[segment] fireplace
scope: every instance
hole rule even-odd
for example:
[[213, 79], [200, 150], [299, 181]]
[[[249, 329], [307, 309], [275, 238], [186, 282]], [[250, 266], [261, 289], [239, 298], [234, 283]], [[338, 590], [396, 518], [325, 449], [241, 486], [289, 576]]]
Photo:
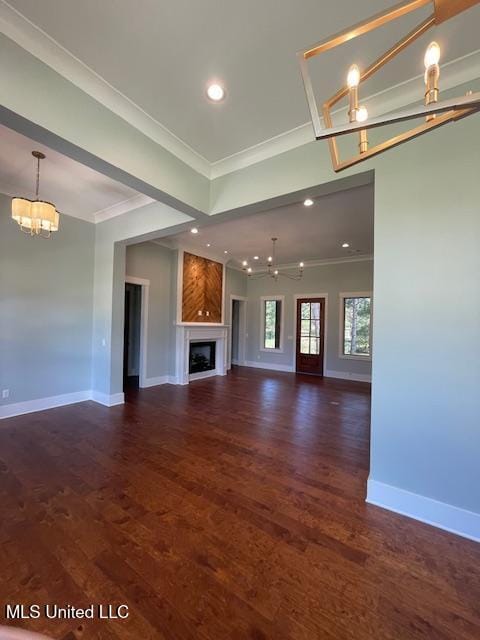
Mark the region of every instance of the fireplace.
[[191, 341], [189, 348], [189, 374], [195, 374], [215, 370], [216, 366], [216, 341], [197, 341], [195, 342]]
[[[181, 323], [176, 325], [175, 378], [175, 383], [182, 385], [189, 384], [190, 381], [213, 376], [223, 376], [227, 374], [227, 340], [228, 328], [224, 325]], [[192, 357], [197, 351], [197, 356], [192, 363]], [[204, 362], [206, 358], [208, 365]]]

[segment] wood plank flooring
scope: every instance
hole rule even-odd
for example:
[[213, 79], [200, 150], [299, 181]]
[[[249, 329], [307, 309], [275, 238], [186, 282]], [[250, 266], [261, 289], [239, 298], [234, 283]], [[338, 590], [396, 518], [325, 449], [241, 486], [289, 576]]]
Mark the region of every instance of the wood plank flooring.
[[480, 545], [364, 503], [369, 463], [369, 385], [235, 367], [227, 378], [212, 378], [183, 387], [165, 386], [130, 393], [126, 405], [108, 409], [89, 402], [6, 420], [0, 426], [0, 467], [1, 543], [0, 604], [13, 603], [53, 603], [80, 607], [95, 603], [130, 606], [127, 620], [29, 620], [0, 622], [44, 633], [56, 639], [149, 640], [242, 640], [467, 640], [480, 638]]

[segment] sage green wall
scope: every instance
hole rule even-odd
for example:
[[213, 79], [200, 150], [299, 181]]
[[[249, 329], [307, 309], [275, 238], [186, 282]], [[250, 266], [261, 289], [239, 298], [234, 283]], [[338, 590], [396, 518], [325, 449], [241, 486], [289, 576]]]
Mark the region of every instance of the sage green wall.
[[[296, 281], [280, 277], [276, 282], [271, 278], [248, 279], [248, 325], [247, 360], [259, 365], [263, 363], [293, 369], [294, 365], [295, 343], [294, 327], [295, 309], [294, 295], [322, 293], [328, 294], [326, 325], [326, 376], [330, 372], [344, 374], [348, 378], [350, 373], [368, 377], [371, 373], [371, 362], [339, 358], [340, 293], [372, 291], [373, 285], [373, 261], [369, 261], [323, 265], [305, 269], [302, 280]], [[261, 351], [261, 296], [280, 295], [285, 296], [283, 347], [283, 353], [278, 353]]]
[[10, 398], [0, 400], [3, 405], [87, 390], [91, 390], [91, 361], [92, 339], [94, 248], [95, 225], [64, 215], [60, 216], [60, 231], [47, 240], [27, 235], [11, 219], [11, 198], [0, 194], [0, 389], [10, 389]]
[[172, 290], [172, 268], [176, 253], [169, 249], [153, 243], [143, 243], [135, 245], [128, 246], [126, 250], [126, 275], [150, 280], [147, 337], [147, 350], [146, 377], [151, 379], [167, 375], [174, 375], [171, 365], [172, 361], [171, 352], [175, 345], [175, 329], [171, 320]]
[[443, 502], [480, 513], [480, 146], [480, 116], [474, 117], [443, 128], [385, 155], [377, 166], [375, 178], [375, 318], [372, 417], [371, 479]]

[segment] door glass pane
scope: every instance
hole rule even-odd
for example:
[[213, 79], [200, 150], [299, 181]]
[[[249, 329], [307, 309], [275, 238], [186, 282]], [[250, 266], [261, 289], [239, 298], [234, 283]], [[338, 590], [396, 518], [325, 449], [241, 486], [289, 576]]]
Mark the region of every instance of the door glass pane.
[[310, 317], [310, 303], [301, 303], [301, 318], [304, 319], [309, 319]]
[[314, 354], [317, 355], [320, 353], [319, 348], [319, 342], [320, 342], [318, 338], [310, 338], [310, 354]]
[[310, 320], [302, 320], [301, 323], [301, 335], [304, 336], [308, 336], [310, 333]]
[[310, 324], [311, 326], [310, 332], [312, 337], [319, 337], [320, 335], [320, 321], [318, 320], [311, 320]]
[[320, 318], [320, 303], [316, 302], [311, 304], [311, 318], [318, 319]]
[[303, 354], [309, 354], [309, 350], [310, 340], [308, 337], [301, 337], [300, 344], [300, 353]]

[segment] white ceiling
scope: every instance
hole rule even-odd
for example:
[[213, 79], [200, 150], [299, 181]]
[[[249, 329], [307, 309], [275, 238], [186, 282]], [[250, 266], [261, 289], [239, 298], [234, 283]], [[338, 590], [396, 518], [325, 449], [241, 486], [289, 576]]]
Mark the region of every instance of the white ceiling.
[[[194, 235], [189, 231], [178, 234], [161, 243], [170, 246], [184, 246], [193, 251], [221, 258], [229, 258], [238, 266], [246, 259], [252, 267], [265, 261], [271, 253], [271, 237], [277, 237], [277, 264], [289, 264], [301, 261], [321, 260], [373, 254], [374, 193], [372, 184], [317, 198], [312, 207], [305, 207], [302, 202], [258, 214], [199, 228], [198, 234]], [[350, 243], [349, 249], [341, 248], [344, 242]], [[258, 263], [253, 260], [255, 254], [261, 258]]]
[[45, 153], [46, 159], [41, 161], [40, 172], [40, 198], [53, 202], [61, 213], [94, 222], [100, 216], [104, 217], [114, 212], [122, 212], [144, 203], [146, 197], [131, 189], [73, 160], [5, 127], [0, 125], [0, 192], [13, 196], [33, 197], [35, 188], [36, 162], [31, 154], [32, 150], [39, 150]]
[[[116, 89], [211, 163], [302, 125], [309, 119], [295, 52], [394, 4], [396, 0], [301, 0], [174, 0], [137, 0], [133, 2], [113, 0], [8, 0], [11, 5]], [[430, 32], [368, 82], [364, 92], [369, 95], [423, 74], [423, 50], [433, 37], [442, 45], [442, 63], [456, 59], [478, 49], [478, 32], [480, 24], [480, 5]], [[425, 8], [416, 14], [345, 45], [312, 62], [313, 78], [322, 98], [330, 97], [343, 81], [349, 64], [354, 61], [364, 66], [386, 49], [427, 13]], [[224, 82], [228, 93], [225, 103], [212, 105], [204, 97], [205, 84], [212, 78]], [[419, 79], [418, 90], [420, 99], [422, 87]]]

